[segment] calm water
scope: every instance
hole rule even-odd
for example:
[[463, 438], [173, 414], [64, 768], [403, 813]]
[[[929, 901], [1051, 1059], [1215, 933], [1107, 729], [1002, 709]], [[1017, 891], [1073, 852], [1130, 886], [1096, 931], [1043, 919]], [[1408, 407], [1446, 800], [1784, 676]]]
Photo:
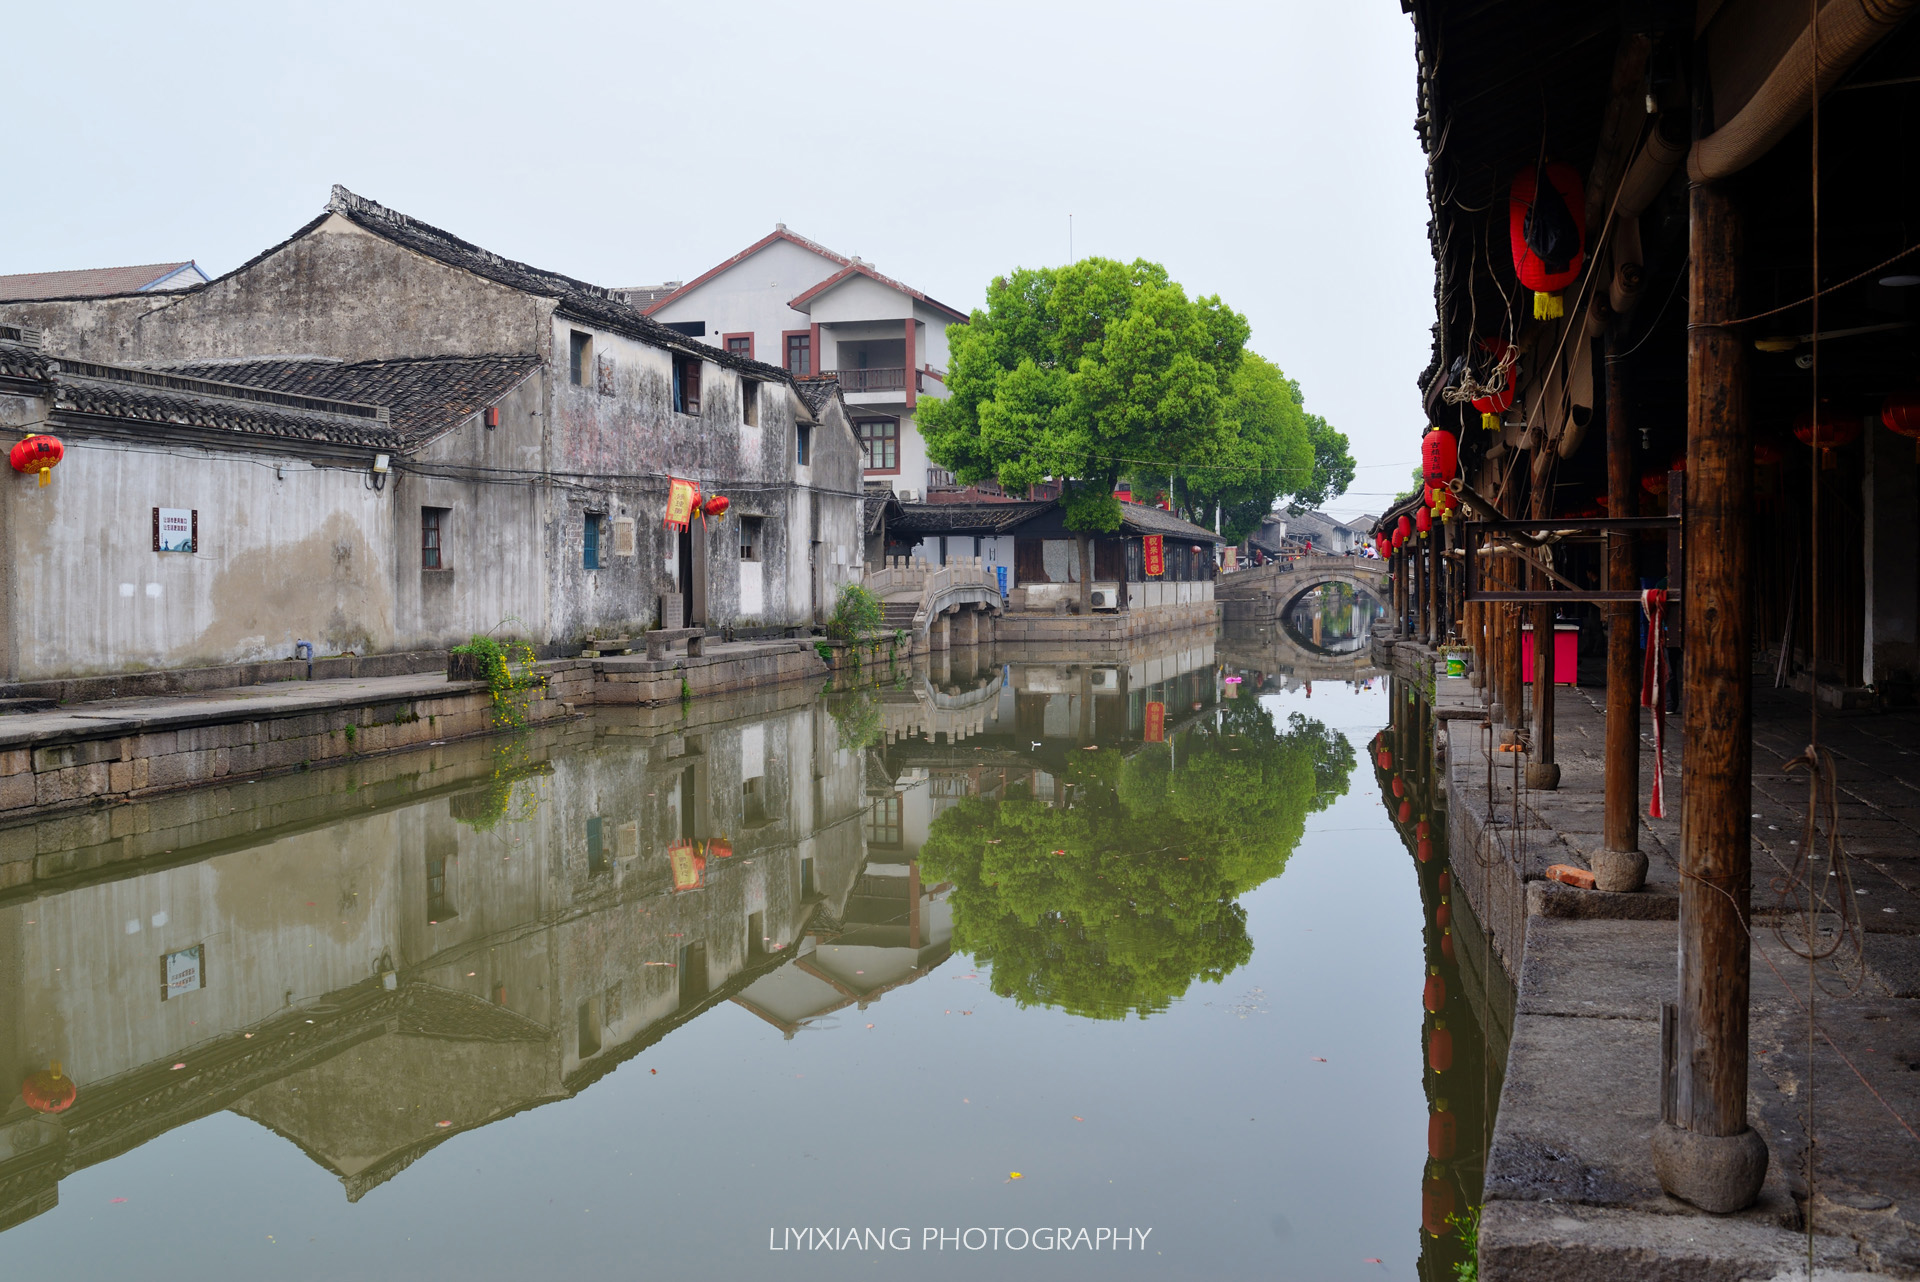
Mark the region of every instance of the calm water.
[[71, 1107], [45, 1115], [14, 1095], [0, 1123], [0, 1278], [430, 1278], [839, 1276], [1342, 1278], [1447, 1278], [1459, 1247], [1443, 1215], [1476, 1201], [1500, 1039], [1465, 921], [1416, 831], [1430, 804], [1416, 704], [1361, 668], [1301, 667], [1299, 648], [1257, 638], [1157, 645], [1108, 664], [1043, 664], [968, 652], [846, 693], [785, 686], [754, 699], [599, 718], [513, 740], [456, 744], [0, 833], [37, 850], [38, 882], [0, 898], [0, 1069], [45, 1096], [78, 1087]]

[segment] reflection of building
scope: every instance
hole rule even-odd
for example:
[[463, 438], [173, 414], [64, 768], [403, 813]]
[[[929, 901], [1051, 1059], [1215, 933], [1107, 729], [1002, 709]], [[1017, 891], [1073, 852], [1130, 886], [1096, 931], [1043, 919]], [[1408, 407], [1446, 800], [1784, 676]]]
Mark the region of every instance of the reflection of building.
[[[155, 819], [161, 829], [120, 837], [103, 816], [87, 847], [49, 857], [77, 874], [0, 905], [0, 1069], [12, 1083], [58, 1059], [81, 1087], [70, 1111], [44, 1118], [16, 1098], [0, 1118], [0, 1225], [52, 1208], [61, 1178], [222, 1108], [252, 1118], [295, 1143], [359, 1198], [453, 1134], [581, 1090], [689, 1019], [783, 969], [844, 986], [848, 999], [868, 999], [944, 958], [949, 929], [935, 891], [919, 887], [900, 849], [867, 852], [866, 754], [839, 748], [834, 720], [811, 703], [754, 720], [659, 734], [609, 719], [529, 743], [572, 737], [576, 746], [518, 756], [510, 741], [455, 745], [430, 761], [386, 758], [395, 775], [349, 797], [313, 793], [318, 775], [296, 775], [247, 788], [248, 812], [211, 818], [192, 797], [116, 816]], [[127, 874], [84, 881], [85, 869], [144, 841], [165, 841], [165, 860], [126, 860]], [[163, 990], [164, 957], [196, 948], [205, 985]], [[691, 850], [702, 863], [694, 885], [677, 889], [675, 852]], [[851, 982], [827, 949], [864, 950]]]

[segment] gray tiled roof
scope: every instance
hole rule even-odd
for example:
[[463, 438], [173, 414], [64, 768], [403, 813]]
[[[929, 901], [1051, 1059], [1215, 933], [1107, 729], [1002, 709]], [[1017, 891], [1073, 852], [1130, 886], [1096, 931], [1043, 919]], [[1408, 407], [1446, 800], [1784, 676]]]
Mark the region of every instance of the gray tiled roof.
[[1135, 503], [1122, 503], [1122, 530], [1134, 534], [1152, 534], [1219, 543], [1227, 542], [1224, 538], [1207, 529], [1154, 506]]
[[1049, 501], [980, 504], [952, 503], [902, 505], [901, 514], [892, 521], [891, 530], [903, 534], [996, 534], [1006, 532], [1055, 507], [1055, 502]]
[[[117, 295], [140, 292], [193, 263], [191, 259], [178, 262], [47, 272], [0, 275], [0, 301], [29, 301]], [[202, 277], [196, 273], [181, 281], [181, 286], [201, 283]]]

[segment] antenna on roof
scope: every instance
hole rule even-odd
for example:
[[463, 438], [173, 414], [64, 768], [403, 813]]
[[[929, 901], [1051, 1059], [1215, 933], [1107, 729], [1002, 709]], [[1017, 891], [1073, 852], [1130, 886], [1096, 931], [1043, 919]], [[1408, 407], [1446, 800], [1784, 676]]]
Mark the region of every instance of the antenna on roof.
[[1069, 216], [1069, 266], [1074, 261], [1073, 244], [1073, 216], [1070, 211]]

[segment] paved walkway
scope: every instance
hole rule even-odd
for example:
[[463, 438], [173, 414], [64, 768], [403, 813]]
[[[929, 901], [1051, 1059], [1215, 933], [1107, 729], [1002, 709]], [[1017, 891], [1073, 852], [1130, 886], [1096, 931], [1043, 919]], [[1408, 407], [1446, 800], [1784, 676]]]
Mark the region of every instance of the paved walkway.
[[[1776, 891], [1796, 856], [1807, 798], [1806, 775], [1783, 770], [1808, 742], [1805, 696], [1756, 690], [1753, 808], [1755, 943], [1752, 965], [1750, 1115], [1772, 1149], [1766, 1190], [1757, 1206], [1732, 1217], [1709, 1217], [1663, 1195], [1652, 1170], [1648, 1137], [1658, 1118], [1659, 1006], [1675, 996], [1678, 818], [1685, 797], [1679, 717], [1667, 718], [1668, 819], [1641, 819], [1641, 844], [1650, 861], [1648, 892], [1616, 897], [1533, 880], [1522, 906], [1495, 896], [1484, 919], [1505, 952], [1524, 930], [1512, 1051], [1488, 1164], [1483, 1259], [1494, 1277], [1799, 1277], [1805, 1270], [1810, 1138], [1816, 1258], [1827, 1270], [1920, 1278], [1920, 1031], [1920, 711], [1821, 713], [1821, 741], [1835, 756], [1840, 786], [1840, 817], [1865, 946], [1814, 967], [1815, 1016], [1809, 1064], [1808, 967], [1776, 934], [1798, 920]], [[1557, 861], [1583, 866], [1602, 829], [1604, 691], [1562, 687], [1556, 704], [1561, 788], [1526, 794], [1515, 825], [1510, 766], [1492, 773], [1473, 720], [1449, 721], [1453, 864], [1471, 881], [1476, 849], [1532, 880]], [[1643, 710], [1642, 805], [1651, 794], [1651, 720]], [[1442, 706], [1460, 695], [1442, 685]]]

